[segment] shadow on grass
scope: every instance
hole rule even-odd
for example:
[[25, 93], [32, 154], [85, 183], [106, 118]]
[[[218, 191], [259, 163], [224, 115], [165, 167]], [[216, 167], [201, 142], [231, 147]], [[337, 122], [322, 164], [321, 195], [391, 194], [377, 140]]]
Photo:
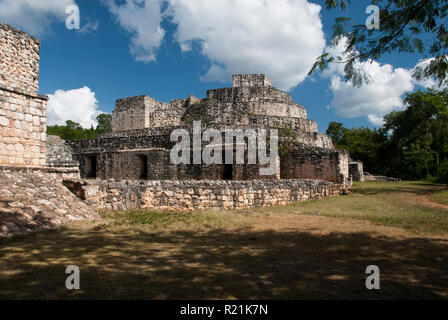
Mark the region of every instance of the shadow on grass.
[[[346, 234], [336, 233], [320, 235], [294, 230], [278, 232], [243, 229], [237, 231], [213, 230], [199, 232], [183, 231], [156, 233], [135, 230], [113, 232], [102, 227], [81, 232], [69, 229], [65, 229], [18, 237], [0, 243], [0, 299], [26, 298], [35, 299], [57, 298], [124, 299], [136, 298], [149, 299], [204, 299], [208, 298], [267, 299], [358, 299], [362, 298], [383, 299], [446, 298], [448, 294], [448, 253], [446, 240], [413, 238], [402, 240], [384, 237], [375, 237], [367, 233]], [[68, 291], [65, 287], [65, 267], [70, 264], [76, 264], [81, 270], [81, 291]], [[378, 265], [381, 271], [381, 290], [365, 290], [366, 267], [373, 264]]]
[[439, 184], [428, 183], [422, 182], [408, 182], [404, 183], [400, 182], [371, 182], [365, 185], [361, 184], [356, 184], [352, 191], [355, 193], [366, 195], [374, 195], [396, 193], [408, 193], [422, 195], [429, 194], [444, 187], [443, 185]]

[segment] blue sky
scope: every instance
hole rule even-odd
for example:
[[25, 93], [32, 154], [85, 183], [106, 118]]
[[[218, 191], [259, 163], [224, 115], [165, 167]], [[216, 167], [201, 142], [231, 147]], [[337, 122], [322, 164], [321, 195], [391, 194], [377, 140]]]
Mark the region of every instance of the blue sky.
[[[410, 73], [422, 56], [398, 53], [383, 58], [368, 68], [372, 71], [374, 84], [359, 89], [343, 82], [341, 70], [335, 67], [324, 74], [317, 73], [311, 77], [304, 77], [311, 63], [330, 43], [334, 18], [341, 15], [339, 10], [327, 11], [323, 5], [324, 1], [288, 0], [223, 0], [215, 2], [211, 0], [171, 0], [167, 1], [155, 0], [0, 0], [0, 21], [11, 24], [41, 39], [40, 92], [50, 95], [48, 115], [49, 123], [61, 123], [68, 118], [80, 122], [85, 126], [91, 125], [98, 111], [112, 112], [116, 98], [145, 94], [165, 102], [193, 95], [204, 98], [207, 89], [231, 86], [231, 73], [266, 73], [273, 81], [274, 86], [288, 90], [294, 101], [306, 107], [309, 118], [318, 122], [320, 131], [325, 131], [330, 120], [341, 121], [346, 127], [377, 126], [383, 114], [401, 107], [402, 94], [422, 87], [410, 78]], [[364, 22], [368, 15], [364, 12], [371, 1], [355, 0], [347, 13], [358, 23]], [[74, 4], [80, 8], [80, 30], [68, 30], [65, 21], [69, 15], [65, 13], [66, 6]], [[321, 12], [313, 3], [322, 6]]]

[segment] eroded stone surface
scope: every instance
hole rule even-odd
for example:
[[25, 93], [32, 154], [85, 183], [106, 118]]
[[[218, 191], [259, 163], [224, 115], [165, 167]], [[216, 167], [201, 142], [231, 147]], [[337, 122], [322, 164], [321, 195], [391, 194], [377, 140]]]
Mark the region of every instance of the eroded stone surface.
[[64, 184], [93, 207], [99, 210], [127, 210], [139, 208], [174, 210], [188, 210], [215, 208], [240, 209], [278, 205], [284, 205], [294, 202], [298, 202], [338, 195], [345, 189], [344, 185], [317, 180], [307, 179], [292, 179], [290, 180], [261, 180], [239, 181], [213, 181], [209, 180], [199, 181], [128, 181], [78, 180], [65, 180]]
[[23, 233], [62, 225], [72, 221], [98, 218], [98, 214], [84, 202], [63, 185], [62, 180], [63, 175], [60, 173], [47, 171], [7, 169], [4, 168], [0, 170], [0, 236], [5, 236], [14, 233]]

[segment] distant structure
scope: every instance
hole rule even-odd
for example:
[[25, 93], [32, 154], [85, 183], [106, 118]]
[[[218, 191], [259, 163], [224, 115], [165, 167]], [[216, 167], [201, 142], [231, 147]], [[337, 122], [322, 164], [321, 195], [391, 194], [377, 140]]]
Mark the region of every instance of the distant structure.
[[46, 163], [46, 108], [48, 97], [38, 94], [39, 62], [40, 44], [39, 40], [19, 30], [0, 22], [0, 134], [0, 165], [36, 167], [44, 167]]
[[363, 163], [361, 162], [349, 162], [349, 174], [353, 181], [357, 181], [364, 182], [364, 178]]
[[[140, 96], [118, 99], [112, 115], [112, 132], [90, 140], [71, 142], [75, 160], [79, 160], [82, 177], [97, 177], [103, 179], [113, 178], [117, 180], [130, 179], [169, 180], [220, 180], [285, 179], [311, 178], [344, 184], [349, 177], [347, 151], [335, 149], [330, 138], [318, 131], [317, 123], [307, 118], [307, 113], [304, 107], [294, 102], [289, 94], [272, 87], [269, 79], [263, 74], [241, 74], [233, 76], [233, 87], [208, 90], [204, 99], [197, 98], [193, 96], [168, 103], [161, 102], [147, 96]], [[216, 128], [224, 134], [226, 129], [254, 129], [259, 128], [279, 130], [280, 140], [280, 164], [278, 172], [271, 176], [259, 176], [259, 165], [248, 164], [196, 165], [175, 165], [170, 163], [170, 151], [174, 144], [170, 139], [170, 133], [177, 128], [183, 128], [192, 133], [192, 121], [201, 121], [203, 129]]]

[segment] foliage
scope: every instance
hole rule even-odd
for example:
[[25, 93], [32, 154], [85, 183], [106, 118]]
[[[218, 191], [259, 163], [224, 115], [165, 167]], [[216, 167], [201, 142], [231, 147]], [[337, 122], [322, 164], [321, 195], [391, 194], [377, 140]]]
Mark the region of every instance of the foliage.
[[[428, 65], [415, 68], [413, 75], [415, 79], [430, 78], [435, 78], [439, 80], [439, 85], [448, 83], [447, 73], [448, 69], [448, 61], [446, 53], [448, 46], [448, 33], [446, 29], [446, 23], [448, 4], [448, 0], [372, 0], [372, 4], [377, 5], [380, 9], [380, 29], [368, 29], [365, 24], [355, 25], [350, 17], [345, 16], [336, 18], [333, 28], [334, 32], [332, 44], [337, 45], [342, 39], [347, 38], [347, 45], [343, 57], [333, 57], [326, 52], [317, 59], [310, 73], [317, 69], [323, 70], [328, 67], [329, 63], [344, 63], [345, 77], [347, 81], [352, 81], [353, 85], [360, 86], [364, 83], [369, 82], [369, 77], [359, 65], [393, 52], [405, 52], [422, 54], [428, 58], [432, 58]], [[343, 12], [351, 4], [351, 0], [325, 0], [327, 10], [338, 8]]]
[[433, 89], [425, 91], [420, 90], [411, 94], [407, 94], [404, 101], [407, 106], [405, 110], [392, 112], [385, 116], [385, 125], [379, 129], [372, 129], [364, 127], [349, 129], [344, 128], [341, 123], [330, 122], [327, 132], [338, 147], [346, 149], [354, 160], [362, 161], [366, 171], [377, 174], [391, 175], [406, 179], [420, 179], [434, 177], [439, 181], [448, 181], [448, 89], [437, 91]]
[[111, 131], [111, 124], [112, 116], [109, 114], [101, 114], [96, 117], [98, 124], [95, 130], [92, 126], [90, 129], [83, 128], [80, 124], [70, 120], [66, 120], [66, 125], [62, 126], [61, 125], [47, 126], [47, 135], [55, 135], [60, 137], [66, 140], [81, 140], [94, 138], [101, 134], [103, 134]]

